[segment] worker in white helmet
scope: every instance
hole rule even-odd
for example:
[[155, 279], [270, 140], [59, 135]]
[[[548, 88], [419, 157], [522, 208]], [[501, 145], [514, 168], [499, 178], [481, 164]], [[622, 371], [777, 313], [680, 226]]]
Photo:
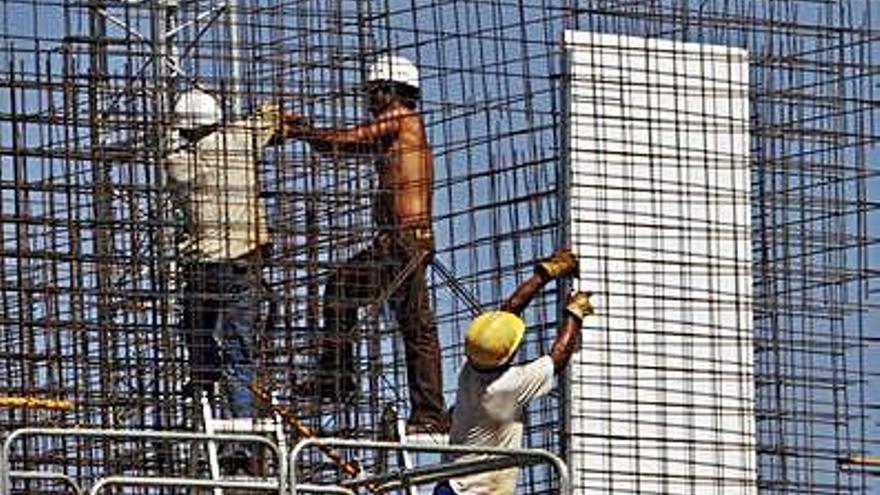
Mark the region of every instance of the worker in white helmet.
[[[578, 264], [573, 254], [567, 250], [560, 250], [550, 258], [538, 264], [533, 276], [519, 287], [499, 310], [486, 312], [473, 321], [466, 335], [466, 363], [460, 371], [456, 402], [453, 409], [450, 442], [454, 445], [520, 448], [523, 436], [523, 411], [531, 400], [546, 394], [551, 390], [554, 376], [564, 370], [575, 350], [579, 347], [582, 322], [585, 317], [593, 313], [589, 292], [574, 292], [568, 299], [565, 318], [549, 354], [536, 360], [515, 366], [513, 360], [524, 339], [525, 325], [520, 315], [533, 296], [551, 280], [576, 274]], [[451, 479], [435, 486], [434, 495], [513, 495], [516, 491], [518, 468], [511, 468]], [[480, 455], [463, 455], [455, 458], [466, 461], [488, 457]]]
[[275, 138], [283, 135], [282, 116], [278, 105], [265, 105], [252, 117], [228, 123], [223, 123], [221, 107], [216, 97], [197, 89], [180, 94], [174, 105], [174, 126], [180, 137], [173, 151], [164, 161], [179, 226], [178, 244], [184, 289], [182, 327], [189, 353], [191, 388], [211, 394], [217, 383], [221, 386], [231, 417], [253, 417], [255, 413], [253, 396], [247, 387], [255, 375], [254, 349], [255, 333], [268, 323], [270, 294], [262, 278], [261, 261], [269, 247], [265, 205], [261, 197], [258, 170], [262, 149]]
[[374, 157], [378, 176], [378, 192], [374, 198], [374, 217], [377, 233], [372, 245], [335, 270], [326, 284], [324, 311], [325, 330], [320, 337], [321, 356], [316, 392], [330, 400], [339, 401], [353, 396], [358, 387], [354, 364], [355, 334], [358, 307], [367, 305], [388, 286], [398, 273], [412, 265], [411, 270], [388, 300], [395, 311], [404, 338], [411, 407], [407, 428], [410, 433], [448, 432], [448, 420], [442, 392], [442, 373], [436, 321], [429, 302], [425, 272], [435, 250], [432, 223], [433, 158], [422, 116], [417, 108], [420, 97], [419, 71], [410, 60], [397, 56], [383, 56], [368, 69], [365, 86], [371, 120], [357, 127], [345, 129], [329, 129], [303, 125], [296, 134], [318, 151], [336, 156], [362, 154]]

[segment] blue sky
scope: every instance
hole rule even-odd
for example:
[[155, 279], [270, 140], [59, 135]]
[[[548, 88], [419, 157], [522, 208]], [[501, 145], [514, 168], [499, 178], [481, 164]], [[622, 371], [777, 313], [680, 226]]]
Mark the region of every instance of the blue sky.
[[[529, 272], [531, 261], [557, 244], [559, 231], [554, 226], [560, 212], [554, 193], [560, 168], [559, 105], [552, 92], [560, 88], [549, 76], [558, 73], [559, 51], [553, 44], [559, 41], [563, 24], [558, 11], [538, 2], [523, 2], [523, 11], [489, 2], [451, 2], [431, 4], [412, 12], [412, 1], [369, 4], [374, 12], [389, 11], [388, 26], [380, 25], [369, 43], [417, 58], [422, 68], [426, 111], [432, 141], [440, 150], [437, 160], [436, 224], [442, 259], [486, 305], [498, 301]], [[296, 6], [304, 11], [312, 7], [311, 17], [298, 17], [290, 11], [284, 17], [302, 24], [264, 27], [257, 35], [271, 39], [281, 28], [313, 33], [314, 52], [299, 54], [297, 39], [281, 41], [293, 66], [298, 56], [319, 60], [346, 60], [343, 72], [284, 70], [281, 82], [259, 79], [254, 88], [283, 88], [294, 101], [302, 80], [311, 74], [317, 85], [306, 90], [315, 93], [343, 89], [349, 96], [330, 98], [315, 110], [325, 121], [356, 119], [354, 90], [366, 60], [357, 58], [357, 31], [339, 34], [321, 31], [332, 17], [318, 13], [333, 3], [316, 1]], [[679, 25], [674, 22], [651, 24], [635, 15], [609, 16], [583, 11], [573, 24], [582, 29], [638, 34], [648, 32], [669, 38], [748, 46], [757, 59], [786, 52], [784, 36], [770, 37], [757, 31]], [[65, 30], [84, 32], [83, 17], [65, 18], [59, 3], [3, 3], [1, 50], [10, 44], [20, 49], [36, 44], [24, 38], [40, 32], [43, 48], [54, 45]], [[820, 25], [830, 17], [842, 23], [851, 13], [830, 11], [828, 6], [780, 2], [743, 2], [728, 8], [757, 17], [793, 18], [806, 25]], [[437, 290], [438, 313], [443, 317], [446, 371], [455, 369], [460, 357], [460, 333], [468, 318], [465, 306], [446, 289]], [[868, 263], [875, 271], [880, 264], [880, 218], [875, 207], [880, 197], [880, 178], [867, 180], [871, 213], [867, 213]], [[553, 331], [537, 322], [553, 320], [552, 294], [528, 318], [535, 325], [528, 351], [533, 355], [545, 349]], [[62, 161], [35, 164], [27, 171], [35, 180], [60, 173]], [[853, 5], [852, 16], [876, 31], [877, 18], [860, 14], [870, 2], [840, 2], [839, 6]], [[728, 4], [721, 1], [690, 2], [691, 13], [724, 11]], [[865, 351], [866, 378], [872, 381], [880, 363], [875, 345]], [[864, 333], [876, 338], [880, 322], [880, 308], [865, 314]], [[209, 79], [227, 68], [203, 62], [188, 67]], [[880, 152], [875, 145], [865, 150], [869, 173], [877, 174]], [[767, 122], [789, 110], [782, 105], [758, 108]], [[868, 438], [878, 439], [877, 414], [869, 407], [867, 420]], [[35, 144], [60, 137], [40, 135], [37, 125], [29, 125], [27, 136]], [[471, 216], [469, 208], [509, 200], [516, 205], [509, 208], [487, 208]], [[866, 387], [866, 403], [875, 404], [880, 398], [880, 387], [870, 382]], [[11, 157], [3, 155], [0, 180], [12, 179]], [[0, 123], [0, 145], [8, 147], [12, 139], [7, 122]], [[866, 77], [866, 98], [876, 98], [877, 76]], [[866, 57], [875, 63], [880, 55], [880, 43], [869, 42]], [[31, 70], [33, 58], [21, 51], [11, 58]], [[2, 190], [3, 216], [8, 214], [14, 191]], [[38, 94], [28, 93], [29, 105], [34, 109], [48, 102]], [[9, 93], [4, 88], [0, 94], [0, 113], [9, 111]], [[875, 295], [868, 302], [877, 306], [876, 273], [866, 289]], [[876, 136], [876, 109], [864, 130]], [[11, 225], [4, 222], [5, 243], [13, 243]], [[545, 432], [536, 433], [535, 444], [550, 444]], [[329, 44], [342, 38], [347, 45], [338, 53]], [[46, 205], [31, 203], [31, 214], [42, 214]], [[223, 31], [208, 32], [208, 39], [223, 41]], [[539, 225], [540, 232], [530, 237], [525, 231], [529, 225]], [[142, 33], [150, 33], [148, 20], [136, 22]], [[4, 71], [11, 59], [4, 49], [0, 55]], [[271, 64], [258, 60], [250, 60], [252, 70]], [[76, 58], [84, 72], [88, 58], [82, 54]], [[545, 194], [540, 200], [524, 201], [532, 193]], [[288, 148], [288, 156], [298, 156], [302, 148]], [[851, 127], [851, 122], [836, 120], [833, 125]], [[445, 380], [451, 396], [454, 378]], [[357, 2], [342, 2], [347, 9], [354, 9]], [[655, 2], [658, 8], [681, 3]], [[61, 56], [51, 57], [57, 70]], [[851, 284], [847, 298], [857, 297]], [[769, 84], [758, 75], [754, 84]], [[847, 322], [847, 332], [853, 331], [855, 322]], [[780, 70], [780, 76], [799, 77]], [[537, 22], [551, 16], [551, 22]], [[788, 143], [795, 149], [803, 144]]]

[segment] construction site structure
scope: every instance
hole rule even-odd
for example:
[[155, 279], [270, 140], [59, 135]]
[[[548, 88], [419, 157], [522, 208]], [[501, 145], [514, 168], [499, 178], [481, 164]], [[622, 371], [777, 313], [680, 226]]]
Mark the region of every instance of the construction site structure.
[[[426, 493], [436, 481], [479, 471], [520, 465], [519, 493], [872, 493], [878, 448], [876, 357], [880, 250], [877, 96], [880, 19], [872, 0], [479, 0], [417, 1], [313, 0], [1, 0], [0, 5], [0, 439], [0, 492], [5, 493], [364, 492]], [[368, 291], [354, 331], [356, 393], [328, 402], [309, 387], [321, 367], [319, 358], [327, 279], [376, 237], [375, 204], [384, 194], [371, 153], [341, 157], [293, 139], [266, 147], [257, 174], [272, 248], [257, 260], [271, 300], [257, 338], [255, 394], [262, 398], [260, 417], [244, 425], [231, 422], [220, 394], [203, 397], [189, 386], [191, 358], [181, 326], [184, 305], [178, 218], [164, 162], [175, 147], [173, 105], [178, 96], [197, 87], [218, 97], [227, 123], [254, 115], [268, 102], [310, 118], [317, 127], [344, 128], [368, 120], [364, 83], [370, 64], [388, 54], [411, 58], [420, 69], [420, 106], [434, 158], [433, 231], [436, 252], [427, 270], [431, 307], [439, 328], [446, 406], [453, 406], [465, 332], [476, 313], [498, 306], [539, 260], [565, 244], [581, 255], [581, 280], [553, 283], [522, 315], [529, 327], [519, 360], [547, 354], [572, 286], [596, 291], [600, 318], [586, 326], [580, 355], [554, 391], [527, 408], [523, 450], [470, 449], [447, 445], [445, 437], [407, 437], [411, 390], [393, 295], [406, 268]], [[253, 446], [263, 474], [234, 478], [220, 473], [223, 449], [235, 445]], [[452, 464], [445, 457], [466, 451], [486, 453], [491, 461]], [[365, 270], [388, 269], [380, 259], [359, 259]]]

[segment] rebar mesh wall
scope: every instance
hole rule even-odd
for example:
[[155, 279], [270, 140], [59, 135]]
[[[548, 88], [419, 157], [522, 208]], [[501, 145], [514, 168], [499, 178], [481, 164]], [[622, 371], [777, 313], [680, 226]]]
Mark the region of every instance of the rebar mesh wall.
[[575, 483], [582, 493], [647, 493], [756, 494], [751, 256], [748, 142], [748, 55], [743, 49], [699, 43], [683, 43], [651, 38], [567, 31], [565, 39], [569, 82], [571, 241], [585, 262], [596, 268], [576, 282], [579, 288], [603, 287], [596, 298], [597, 315], [589, 321], [581, 350], [570, 365], [569, 398], [572, 468], [577, 474]]
[[[71, 398], [76, 404], [72, 413], [0, 410], [3, 430], [39, 424], [148, 428], [191, 428], [191, 407], [182, 388], [188, 374], [187, 354], [177, 328], [181, 309], [173, 217], [161, 164], [170, 146], [166, 135], [171, 95], [197, 84], [220, 94], [228, 116], [246, 116], [268, 100], [313, 116], [320, 126], [347, 126], [366, 119], [361, 85], [367, 64], [387, 51], [415, 59], [422, 73], [422, 108], [435, 157], [434, 224], [439, 262], [486, 308], [498, 303], [562, 239], [560, 174], [565, 121], [559, 104], [562, 30], [566, 28], [735, 46], [749, 50], [751, 70], [755, 338], [759, 485], [767, 493], [867, 493], [867, 476], [839, 469], [836, 458], [872, 449], [869, 329], [867, 321], [868, 242], [877, 237], [867, 188], [876, 131], [872, 106], [877, 25], [867, 1], [611, 1], [578, 3], [523, 0], [418, 2], [244, 0], [233, 12], [221, 2], [90, 2], [3, 0], [0, 65], [0, 240], [3, 262], [0, 283], [0, 394]], [[321, 327], [322, 291], [330, 272], [373, 238], [376, 229], [370, 211], [378, 186], [370, 158], [338, 159], [315, 153], [307, 145], [291, 143], [269, 149], [260, 166], [260, 190], [268, 205], [274, 252], [260, 262], [277, 302], [277, 317], [261, 341], [261, 377], [312, 425], [326, 432], [378, 436], [383, 405], [394, 402], [406, 415], [408, 391], [396, 321], [388, 311], [362, 321], [358, 367], [362, 392], [354, 409], [317, 403], [301, 391], [316, 366], [313, 334]], [[101, 444], [78, 450], [59, 442], [40, 441], [17, 453], [18, 462], [66, 468], [86, 478], [117, 470], [172, 472], [167, 458], [138, 454], [157, 450]], [[452, 401], [462, 333], [472, 310], [436, 268], [429, 271], [443, 349], [447, 405]], [[566, 449], [558, 394], [529, 409], [527, 439], [530, 446]], [[531, 305], [525, 359], [546, 351], [555, 331], [558, 295], [555, 286]], [[536, 468], [522, 479], [524, 493], [553, 493], [545, 472]]]
[[868, 477], [837, 462], [850, 454], [872, 449], [873, 430], [871, 378], [876, 371], [871, 363], [870, 336], [866, 323], [872, 307], [866, 291], [873, 272], [869, 268], [869, 245], [876, 245], [876, 220], [869, 223], [868, 177], [876, 175], [876, 125], [871, 104], [877, 80], [872, 67], [878, 48], [872, 34], [878, 26], [869, 1], [708, 2], [603, 2], [580, 9], [569, 26], [582, 30], [739, 47], [749, 51], [753, 225], [756, 414], [759, 490], [768, 493], [840, 493], [869, 492]]

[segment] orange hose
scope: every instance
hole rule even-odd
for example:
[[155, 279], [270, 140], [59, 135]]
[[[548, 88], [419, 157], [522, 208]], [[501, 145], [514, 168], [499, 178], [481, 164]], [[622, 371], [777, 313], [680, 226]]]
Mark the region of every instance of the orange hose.
[[[254, 394], [266, 403], [288, 423], [296, 430], [298, 434], [304, 437], [309, 438], [317, 437], [316, 432], [302, 422], [287, 408], [276, 404], [272, 404], [271, 395], [266, 391], [252, 382], [249, 387]], [[335, 463], [340, 466], [345, 473], [352, 477], [358, 476], [361, 470], [357, 463], [345, 460], [342, 454], [332, 448], [321, 445], [316, 446], [329, 458]]]
[[49, 410], [66, 411], [72, 409], [72, 404], [69, 400], [48, 399], [44, 399], [33, 397], [0, 397], [0, 408], [44, 409]]

